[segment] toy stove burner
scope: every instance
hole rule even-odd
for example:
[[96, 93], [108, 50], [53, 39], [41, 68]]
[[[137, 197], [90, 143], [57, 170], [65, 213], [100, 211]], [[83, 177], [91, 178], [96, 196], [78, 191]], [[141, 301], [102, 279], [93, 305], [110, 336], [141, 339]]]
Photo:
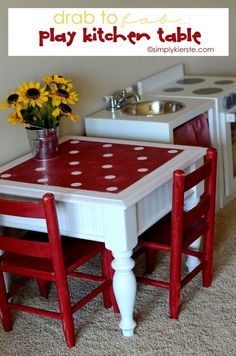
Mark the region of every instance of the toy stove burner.
[[184, 90], [184, 88], [176, 87], [170, 87], [172, 88], [167, 88], [162, 91], [166, 92], [179, 92]]
[[235, 82], [231, 80], [218, 80], [220, 81], [215, 81], [214, 84], [221, 85], [233, 84]]
[[223, 91], [223, 89], [219, 88], [199, 88], [201, 89], [197, 89], [192, 92], [193, 94], [202, 95], [207, 95], [212, 94], [219, 93]]
[[205, 79], [201, 78], [186, 78], [176, 81], [177, 84], [195, 84], [200, 83], [205, 81]]

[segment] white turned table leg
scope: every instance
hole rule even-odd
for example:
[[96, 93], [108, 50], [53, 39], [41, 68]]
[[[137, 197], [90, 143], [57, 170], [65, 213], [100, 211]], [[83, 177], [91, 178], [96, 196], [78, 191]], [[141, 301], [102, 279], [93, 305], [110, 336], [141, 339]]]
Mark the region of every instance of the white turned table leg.
[[[184, 203], [184, 210], [187, 211], [191, 209], [195, 206], [196, 206], [199, 201], [199, 197], [197, 192], [198, 191], [194, 190], [193, 195], [186, 199]], [[189, 272], [190, 272], [196, 267], [199, 265], [200, 261], [197, 257], [192, 256], [188, 256], [186, 260], [186, 265], [187, 267]], [[193, 250], [199, 251], [201, 245], [201, 241], [202, 239], [200, 236], [199, 239], [198, 239], [192, 243], [189, 247]]]
[[137, 284], [136, 281], [135, 276], [132, 270], [135, 264], [134, 260], [131, 258], [132, 254], [132, 249], [131, 251], [121, 252], [113, 252], [114, 259], [112, 262], [112, 266], [115, 271], [113, 279], [113, 287], [118, 306], [119, 306], [121, 316], [121, 320], [119, 324], [120, 327], [124, 336], [130, 337], [134, 334], [134, 330], [136, 323], [133, 319], [133, 314]]
[[[190, 272], [196, 267], [199, 265], [200, 261], [197, 257], [192, 256], [188, 256], [186, 260], [186, 265], [187, 267], [189, 272]], [[189, 246], [191, 250], [198, 251], [200, 251], [199, 250], [201, 246], [201, 242], [202, 238], [200, 237], [195, 241]]]

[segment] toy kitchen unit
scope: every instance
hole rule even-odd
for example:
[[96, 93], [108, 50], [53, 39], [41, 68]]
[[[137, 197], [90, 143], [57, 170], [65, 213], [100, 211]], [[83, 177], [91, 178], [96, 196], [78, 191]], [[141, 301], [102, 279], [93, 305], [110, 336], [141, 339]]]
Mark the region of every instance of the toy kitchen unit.
[[218, 151], [218, 173], [217, 194], [218, 206], [222, 207], [236, 196], [236, 78], [197, 76], [184, 75], [184, 65], [178, 65], [150, 77], [137, 82], [136, 95], [132, 93], [130, 88], [117, 92], [103, 99], [108, 102], [105, 109], [85, 118], [86, 135], [90, 136], [116, 138], [131, 139], [143, 141], [163, 142], [207, 147], [212, 146], [216, 147]]

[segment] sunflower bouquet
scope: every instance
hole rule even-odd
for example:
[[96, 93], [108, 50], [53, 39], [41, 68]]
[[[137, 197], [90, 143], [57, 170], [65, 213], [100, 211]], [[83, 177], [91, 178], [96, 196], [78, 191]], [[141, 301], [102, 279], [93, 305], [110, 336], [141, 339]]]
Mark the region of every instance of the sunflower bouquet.
[[65, 116], [75, 122], [78, 120], [78, 116], [72, 112], [70, 105], [75, 104], [78, 100], [78, 94], [72, 90], [73, 86], [70, 80], [56, 74], [54, 75], [48, 75], [43, 78], [44, 83], [36, 82], [23, 83], [19, 86], [17, 91], [13, 91], [7, 98], [5, 102], [0, 103], [0, 109], [4, 109], [13, 108], [13, 111], [7, 119], [7, 121], [14, 125], [20, 124], [27, 128], [36, 129], [45, 129], [58, 127], [61, 117]]

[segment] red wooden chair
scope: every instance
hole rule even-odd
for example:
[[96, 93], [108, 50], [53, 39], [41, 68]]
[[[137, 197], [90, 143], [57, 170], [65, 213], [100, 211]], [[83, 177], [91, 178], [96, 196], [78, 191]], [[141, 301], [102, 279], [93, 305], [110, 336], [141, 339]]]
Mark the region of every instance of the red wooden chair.
[[[177, 319], [179, 315], [180, 295], [182, 288], [195, 277], [198, 273], [202, 271], [203, 277], [203, 287], [210, 287], [212, 279], [212, 268], [215, 204], [216, 178], [216, 168], [217, 154], [215, 148], [209, 148], [205, 157], [204, 164], [193, 172], [186, 174], [180, 170], [176, 170], [173, 175], [172, 212], [155, 224], [140, 236], [139, 245], [141, 251], [137, 251], [136, 256], [146, 251], [147, 272], [150, 273], [154, 270], [154, 253], [158, 250], [168, 251], [170, 253], [169, 282], [143, 277], [137, 277], [138, 282], [163, 288], [169, 289], [169, 301], [170, 317]], [[197, 205], [189, 211], [184, 211], [184, 193], [195, 186], [201, 181], [205, 182], [205, 189]], [[181, 262], [182, 254], [191, 255], [200, 258], [200, 264], [189, 273], [182, 279], [181, 270]], [[202, 251], [193, 251], [188, 247], [201, 236], [203, 237]]]
[[[66, 341], [68, 346], [71, 347], [75, 345], [75, 339], [73, 319], [72, 313], [74, 313], [102, 292], [104, 300], [104, 307], [111, 307], [110, 293], [111, 279], [103, 276], [97, 276], [89, 274], [81, 273], [75, 270], [80, 266], [96, 255], [104, 250], [104, 244], [75, 238], [64, 237], [60, 238], [59, 230], [54, 198], [53, 194], [48, 193], [43, 196], [42, 202], [32, 202], [5, 200], [0, 200], [0, 214], [45, 220], [48, 234], [29, 232], [24, 236], [20, 238], [9, 236], [0, 236], [0, 250], [5, 251], [0, 258], [0, 314], [5, 332], [12, 330], [12, 321], [10, 311], [17, 310], [54, 318], [61, 320]], [[37, 279], [41, 294], [45, 297], [47, 296], [47, 281], [54, 281], [56, 285], [59, 305], [59, 312], [45, 310], [32, 306], [21, 305], [14, 302], [14, 296], [20, 288], [32, 277]], [[100, 282], [100, 285], [94, 289], [87, 295], [71, 306], [68, 286], [67, 277], [71, 277]], [[8, 294], [4, 283], [3, 272], [10, 273], [21, 276], [12, 286]], [[103, 261], [103, 272], [107, 267], [105, 261]]]

